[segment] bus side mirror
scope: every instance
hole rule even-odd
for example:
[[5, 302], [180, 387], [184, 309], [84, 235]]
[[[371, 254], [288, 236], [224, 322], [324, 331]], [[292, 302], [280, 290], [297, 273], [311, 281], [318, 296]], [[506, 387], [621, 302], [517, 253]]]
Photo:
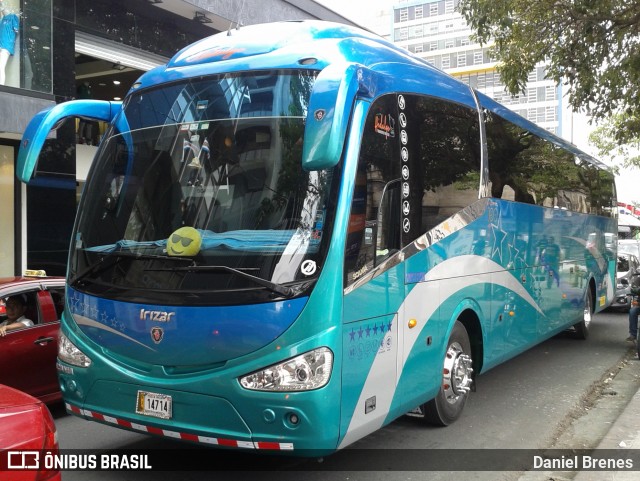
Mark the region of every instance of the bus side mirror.
[[355, 99], [358, 93], [371, 94], [371, 72], [364, 67], [354, 64], [337, 63], [329, 65], [319, 73], [314, 83], [306, 118], [302, 158], [302, 168], [308, 171], [317, 170], [333, 167], [338, 163], [344, 146], [346, 133]]
[[22, 138], [19, 149], [16, 174], [22, 182], [27, 183], [33, 175], [41, 150], [50, 131], [59, 127], [66, 118], [73, 117], [79, 117], [91, 120], [110, 122], [121, 110], [122, 103], [96, 100], [76, 100], [58, 104], [35, 115], [29, 123]]

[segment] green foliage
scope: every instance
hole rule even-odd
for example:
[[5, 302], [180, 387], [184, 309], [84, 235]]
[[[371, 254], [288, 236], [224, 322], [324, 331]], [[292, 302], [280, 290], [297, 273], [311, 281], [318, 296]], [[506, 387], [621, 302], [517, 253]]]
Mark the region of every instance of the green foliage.
[[616, 141], [617, 133], [625, 128], [625, 124], [628, 120], [627, 116], [623, 114], [615, 114], [606, 122], [589, 134], [589, 143], [597, 148], [599, 157], [606, 162], [612, 164], [622, 158], [622, 166], [627, 168], [632, 167], [640, 168], [640, 138], [631, 139], [627, 143], [621, 144]]
[[618, 129], [611, 132], [617, 143], [621, 144], [640, 137], [640, 119], [635, 115], [640, 104], [640, 91], [634, 87], [640, 84], [640, 0], [460, 0], [459, 9], [476, 34], [474, 38], [482, 44], [492, 44], [493, 57], [499, 62], [498, 71], [510, 94], [521, 93], [526, 84], [528, 73], [540, 62], [547, 61], [547, 76], [569, 87], [568, 101], [575, 111], [587, 111], [596, 122], [607, 120], [612, 114], [623, 112]]

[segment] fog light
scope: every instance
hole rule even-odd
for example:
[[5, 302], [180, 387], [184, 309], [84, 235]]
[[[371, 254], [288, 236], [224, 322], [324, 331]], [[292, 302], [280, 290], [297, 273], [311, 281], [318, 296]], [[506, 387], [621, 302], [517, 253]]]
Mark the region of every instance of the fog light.
[[294, 413], [290, 413], [289, 416], [289, 421], [292, 425], [296, 425], [299, 423], [299, 419], [298, 415]]

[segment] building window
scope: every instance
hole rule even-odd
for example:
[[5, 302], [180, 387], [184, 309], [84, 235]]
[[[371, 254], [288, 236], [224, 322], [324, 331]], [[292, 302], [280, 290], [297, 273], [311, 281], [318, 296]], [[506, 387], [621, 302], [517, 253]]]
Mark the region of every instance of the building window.
[[483, 62], [483, 52], [481, 51], [476, 51], [478, 52], [474, 52], [473, 59], [474, 64], [482, 64]]
[[460, 67], [466, 66], [466, 53], [461, 53], [457, 55], [457, 66]]
[[429, 12], [430, 16], [433, 16], [438, 15], [438, 4], [437, 2], [435, 3], [431, 3], [429, 7]]
[[536, 68], [537, 72], [537, 79], [538, 81], [542, 81], [546, 79], [546, 71], [545, 66], [541, 66]]
[[484, 74], [478, 74], [477, 85], [478, 85], [478, 89], [482, 89], [486, 88], [486, 75]]
[[454, 12], [454, 4], [453, 0], [446, 0], [445, 3], [445, 14], [450, 14]]
[[466, 46], [470, 45], [470, 41], [469, 38], [462, 38], [460, 41], [460, 45], [462, 46]]
[[429, 46], [429, 50], [432, 51], [438, 50], [437, 49], [438, 47], [437, 42], [431, 42]]
[[441, 59], [441, 68], [444, 69], [450, 68], [450, 55], [443, 55]]
[[423, 51], [423, 46], [421, 43], [420, 45], [416, 45], [414, 49], [414, 53], [422, 53]]
[[446, 41], [445, 42], [445, 48], [453, 48], [454, 46], [454, 41], [452, 40], [448, 40]]
[[406, 28], [401, 28], [400, 31], [400, 40], [407, 40], [408, 36], [408, 29]]
[[416, 6], [415, 9], [415, 19], [419, 19], [423, 18], [423, 7], [421, 6]]
[[400, 11], [400, 22], [404, 22], [408, 21], [408, 9], [406, 8], [402, 8]]

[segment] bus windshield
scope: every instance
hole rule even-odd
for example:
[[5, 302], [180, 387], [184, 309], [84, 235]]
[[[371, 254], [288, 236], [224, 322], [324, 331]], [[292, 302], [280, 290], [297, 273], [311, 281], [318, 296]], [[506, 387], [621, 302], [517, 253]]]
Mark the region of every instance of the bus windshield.
[[186, 294], [190, 305], [248, 303], [299, 295], [310, 289], [322, 266], [332, 218], [332, 191], [338, 183], [334, 169], [306, 172], [301, 167], [304, 123], [315, 71], [278, 71], [199, 77], [136, 92], [127, 99], [101, 145], [83, 193], [71, 252], [69, 278], [70, 286], [85, 292], [115, 299], [178, 305], [184, 303]]

